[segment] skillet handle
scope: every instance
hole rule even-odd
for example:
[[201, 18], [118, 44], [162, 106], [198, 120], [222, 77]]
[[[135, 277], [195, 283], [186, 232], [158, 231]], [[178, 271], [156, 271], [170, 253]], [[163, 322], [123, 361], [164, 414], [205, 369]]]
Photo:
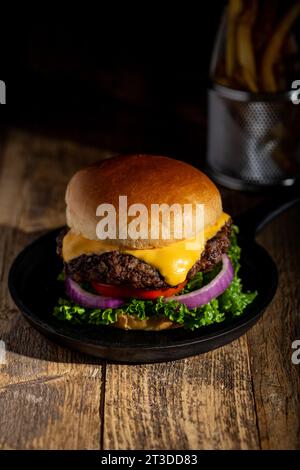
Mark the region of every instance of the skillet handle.
[[271, 200], [266, 201], [255, 207], [250, 209], [234, 218], [234, 223], [239, 226], [240, 230], [244, 237], [250, 238], [254, 238], [265, 226], [267, 224], [283, 212], [292, 207], [300, 202], [300, 192], [298, 187], [296, 191], [288, 191], [285, 193], [281, 193], [281, 196], [276, 196]]

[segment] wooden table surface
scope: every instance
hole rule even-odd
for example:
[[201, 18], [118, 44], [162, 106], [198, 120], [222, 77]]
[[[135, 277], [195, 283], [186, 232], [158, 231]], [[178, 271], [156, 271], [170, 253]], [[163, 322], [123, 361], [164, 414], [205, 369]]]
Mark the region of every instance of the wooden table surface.
[[[279, 287], [275, 298], [260, 321], [244, 336], [224, 347], [202, 355], [174, 362], [149, 365], [113, 365], [67, 350], [49, 342], [26, 323], [10, 297], [7, 286], [8, 270], [16, 254], [31, 241], [46, 231], [64, 224], [64, 191], [70, 176], [84, 164], [109, 155], [109, 153], [61, 139], [57, 140], [16, 130], [11, 130], [2, 137], [0, 152], [0, 259], [1, 263], [0, 306], [0, 338], [6, 344], [6, 363], [0, 366], [0, 448], [7, 449], [291, 449], [300, 448], [300, 391], [299, 366], [291, 364], [292, 343], [300, 332], [300, 256], [299, 243], [300, 237], [299, 208], [291, 209], [268, 225], [257, 239], [271, 254], [278, 266], [280, 277]], [[254, 204], [260, 199], [256, 196], [223, 190], [224, 209], [234, 214]]]

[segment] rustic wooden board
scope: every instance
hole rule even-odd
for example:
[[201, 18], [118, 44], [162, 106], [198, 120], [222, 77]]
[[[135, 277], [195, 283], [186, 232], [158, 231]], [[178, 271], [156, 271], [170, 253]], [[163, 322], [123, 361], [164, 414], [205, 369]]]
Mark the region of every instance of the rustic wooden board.
[[107, 366], [105, 401], [104, 448], [123, 449], [145, 448], [152, 449], [253, 449], [259, 446], [254, 405], [246, 339], [242, 338], [225, 347], [200, 356], [164, 364], [133, 366], [111, 365]]
[[[8, 133], [0, 143], [0, 254], [1, 272], [0, 295], [0, 338], [6, 342], [6, 365], [0, 365], [0, 448], [9, 449], [136, 449], [215, 449], [300, 448], [299, 428], [300, 399], [299, 367], [291, 363], [291, 343], [300, 332], [299, 305], [299, 237], [300, 233], [299, 210], [295, 208], [270, 225], [259, 238], [273, 256], [280, 270], [280, 287], [274, 301], [258, 324], [245, 336], [225, 347], [201, 356], [165, 364], [141, 365], [132, 366], [105, 364], [59, 347], [48, 342], [25, 322], [11, 300], [7, 288], [7, 276], [9, 267], [16, 254], [28, 243], [44, 231], [64, 224], [64, 194], [66, 183], [73, 172], [84, 164], [110, 154], [61, 139], [54, 139], [15, 131]], [[230, 213], [236, 213], [257, 203], [260, 197], [223, 190], [225, 206]]]
[[258, 239], [271, 253], [278, 266], [280, 276], [279, 281], [279, 286], [276, 297], [266, 313], [254, 328], [247, 334], [251, 361], [251, 368], [261, 445], [262, 449], [300, 449], [300, 365], [294, 365], [291, 360], [292, 352], [292, 343], [300, 334], [300, 278], [299, 274], [300, 258], [299, 242], [300, 238], [300, 209], [297, 207], [282, 215], [263, 231]]
[[32, 138], [19, 132], [9, 134], [2, 143], [1, 154], [0, 197], [0, 257], [1, 261], [0, 332], [1, 339], [6, 343], [6, 364], [0, 367], [0, 448], [9, 449], [64, 449], [99, 448], [101, 439], [101, 411], [102, 367], [96, 360], [89, 364], [89, 359], [49, 343], [24, 321], [8, 294], [7, 285], [8, 270], [15, 255], [29, 242], [45, 229], [62, 225], [64, 221], [64, 193], [66, 183], [72, 173], [86, 161], [92, 161], [102, 156], [92, 149], [78, 148], [68, 142], [61, 141], [57, 143], [38, 137]]

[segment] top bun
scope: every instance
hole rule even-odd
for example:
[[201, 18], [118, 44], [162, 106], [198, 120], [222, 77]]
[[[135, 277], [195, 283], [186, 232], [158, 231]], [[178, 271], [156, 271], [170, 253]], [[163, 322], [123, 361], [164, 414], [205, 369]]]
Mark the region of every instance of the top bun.
[[[117, 232], [117, 239], [113, 241], [114, 245], [130, 249], [143, 249], [164, 246], [178, 240], [174, 235], [173, 225], [171, 216], [171, 231], [169, 239], [151, 239], [150, 222], [151, 204], [192, 204], [193, 208], [191, 216], [193, 224], [192, 237], [195, 233], [196, 204], [204, 204], [204, 227], [212, 226], [222, 214], [222, 205], [219, 191], [210, 179], [203, 173], [189, 164], [166, 157], [145, 155], [130, 155], [128, 156], [119, 156], [97, 162], [77, 172], [69, 182], [66, 193], [66, 208], [67, 223], [73, 232], [91, 240], [97, 240], [96, 227], [101, 218], [96, 215], [96, 208], [103, 203], [110, 203], [116, 208]], [[127, 196], [128, 206], [135, 203], [144, 204], [149, 212], [148, 239], [119, 239], [118, 227], [119, 223], [119, 199], [120, 195]], [[156, 224], [158, 229], [161, 228], [161, 216]], [[107, 240], [107, 245], [111, 244], [111, 240]], [[133, 219], [128, 216], [129, 222]]]

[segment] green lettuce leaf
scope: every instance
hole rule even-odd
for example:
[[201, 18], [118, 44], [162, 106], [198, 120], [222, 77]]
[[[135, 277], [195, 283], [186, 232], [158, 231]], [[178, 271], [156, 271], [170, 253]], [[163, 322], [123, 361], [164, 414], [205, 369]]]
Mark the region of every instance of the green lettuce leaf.
[[[186, 306], [174, 300], [165, 303], [162, 297], [155, 301], [147, 300], [130, 299], [121, 309], [89, 309], [78, 306], [70, 300], [66, 299], [59, 299], [58, 305], [54, 309], [53, 314], [59, 319], [68, 321], [79, 324], [85, 323], [99, 325], [109, 325], [116, 322], [119, 314], [122, 312], [128, 315], [133, 315], [141, 320], [156, 316], [163, 316], [191, 330], [216, 323], [221, 323], [226, 317], [235, 317], [241, 315], [247, 306], [253, 301], [257, 294], [256, 292], [243, 292], [242, 282], [238, 275], [240, 264], [240, 256], [241, 250], [237, 243], [237, 239], [238, 227], [232, 226], [231, 243], [228, 253], [234, 268], [234, 277], [232, 283], [222, 295], [203, 306], [189, 310]], [[210, 273], [198, 273], [190, 280], [181, 293], [188, 293], [198, 289], [207, 284], [217, 275], [221, 268], [221, 265], [217, 265]]]

